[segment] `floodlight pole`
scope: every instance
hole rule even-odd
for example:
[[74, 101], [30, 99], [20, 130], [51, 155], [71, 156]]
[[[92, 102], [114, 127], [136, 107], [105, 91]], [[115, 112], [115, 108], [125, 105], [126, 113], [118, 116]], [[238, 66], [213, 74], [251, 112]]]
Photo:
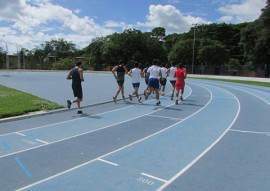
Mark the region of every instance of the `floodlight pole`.
[[20, 48], [21, 46], [17, 44], [15, 44], [17, 51], [18, 65], [18, 69], [20, 69], [20, 53], [21, 49]]
[[193, 51], [192, 58], [192, 74], [194, 74], [194, 67], [195, 53], [195, 47], [196, 33], [196, 28], [197, 24], [193, 24], [194, 28], [193, 29], [194, 32], [193, 37], [193, 49], [192, 53]]

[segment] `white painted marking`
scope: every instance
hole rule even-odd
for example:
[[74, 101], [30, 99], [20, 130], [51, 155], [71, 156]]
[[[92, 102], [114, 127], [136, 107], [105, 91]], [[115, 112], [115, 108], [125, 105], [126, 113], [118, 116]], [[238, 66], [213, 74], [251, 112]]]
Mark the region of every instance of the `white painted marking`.
[[38, 139], [35, 140], [37, 141], [45, 144], [50, 144], [48, 142]]
[[270, 134], [270, 132], [262, 132], [250, 131], [238, 130], [234, 129], [230, 129], [230, 131], [238, 132], [245, 133], [258, 134], [266, 134], [266, 135]]
[[145, 173], [141, 173], [141, 175], [154, 179], [165, 183], [168, 181], [151, 175]]
[[[132, 120], [140, 118], [148, 115], [152, 113], [154, 113], [167, 108], [175, 104], [173, 102], [173, 104], [166, 106], [168, 107], [161, 108], [157, 110], [153, 111], [150, 112], [133, 118], [123, 121], [117, 123], [102, 127], [101, 128], [89, 131], [79, 134], [69, 137], [52, 142], [48, 143], [47, 145], [50, 144], [52, 144], [60, 142], [67, 140], [84, 135], [95, 132], [112, 127], [116, 125], [117, 125], [128, 122], [128, 121], [132, 121]], [[0, 157], [1, 158], [3, 158], [12, 155], [20, 153], [34, 149], [39, 148], [45, 146], [45, 145], [41, 145], [34, 147], [23, 150], [22, 150], [15, 152], [11, 153], [1, 156]], [[195, 114], [199, 111], [201, 111], [202, 107], [201, 109], [194, 113]], [[192, 90], [188, 96], [187, 94], [187, 98], [192, 92]], [[189, 116], [193, 116], [193, 114]], [[187, 116], [186, 120], [188, 118]], [[73, 121], [72, 119], [71, 121]], [[176, 124], [178, 124], [177, 122]], [[35, 129], [34, 127], [33, 129]], [[155, 135], [154, 133], [153, 135]]]
[[137, 177], [137, 181], [142, 182], [140, 183], [146, 184], [151, 186], [155, 184], [155, 182], [151, 180], [147, 179], [143, 177], [139, 177], [138, 179]]
[[32, 145], [36, 145], [37, 143], [28, 139], [23, 139], [22, 141]]
[[149, 116], [159, 118], [161, 118], [173, 120], [177, 120], [178, 121], [183, 119], [177, 118], [168, 117], [156, 115], [147, 115]]
[[21, 136], [25, 136], [27, 135], [17, 132], [14, 133]]
[[[27, 186], [17, 189], [17, 191], [21, 191], [26, 189], [48, 181], [52, 179], [62, 175], [70, 172], [77, 169], [92, 163], [93, 162], [100, 159], [115, 153], [138, 143], [148, 139], [161, 133], [179, 124], [195, 115], [205, 108], [207, 106], [208, 106], [212, 99], [212, 95], [211, 92], [209, 92], [211, 95], [210, 99], [206, 105], [191, 115], [180, 121], [166, 128], [148, 136], [136, 141], [125, 146], [110, 152], [97, 158], [84, 163], [67, 170], [41, 180]], [[190, 91], [190, 93], [187, 97], [192, 93]], [[156, 112], [155, 110], [153, 113]]]
[[99, 158], [100, 159], [96, 159], [98, 160], [105, 163], [115, 166], [120, 166], [117, 164], [112, 162]]
[[237, 119], [240, 113], [241, 107], [239, 99], [232, 93], [230, 91], [226, 90], [225, 90], [235, 97], [236, 100], [238, 104], [238, 110], [236, 115], [233, 121], [232, 122], [219, 138], [215, 141], [206, 149], [197, 157], [190, 163], [178, 173], [168, 181], [162, 186], [161, 187], [156, 190], [158, 191], [162, 191], [164, 189], [174, 181], [178, 178], [184, 173], [198, 161], [207, 153], [221, 140], [230, 129], [233, 125]]

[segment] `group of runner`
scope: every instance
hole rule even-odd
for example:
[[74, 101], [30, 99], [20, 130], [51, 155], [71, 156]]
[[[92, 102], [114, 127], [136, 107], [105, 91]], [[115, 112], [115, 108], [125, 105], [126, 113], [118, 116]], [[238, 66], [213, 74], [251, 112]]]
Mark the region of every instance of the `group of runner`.
[[183, 69], [183, 65], [179, 64], [177, 68], [174, 62], [168, 70], [164, 63], [161, 67], [159, 60], [154, 59], [151, 66], [147, 65], [142, 71], [139, 67], [139, 63], [135, 63], [134, 67], [129, 72], [125, 64], [121, 59], [119, 62], [120, 63], [111, 70], [117, 82], [118, 86], [116, 93], [113, 97], [115, 103], [120, 92], [121, 92], [123, 100], [125, 99], [124, 92], [124, 77], [127, 73], [132, 79], [132, 84], [134, 88], [134, 92], [131, 94], [129, 94], [129, 99], [132, 101], [134, 95], [137, 96], [138, 102], [142, 102], [138, 92], [140, 85], [140, 79], [145, 77], [145, 82], [147, 86], [146, 90], [144, 92], [145, 99], [147, 100], [150, 94], [153, 92], [155, 93], [157, 102], [156, 101], [156, 105], [160, 105], [161, 103], [159, 99], [159, 90], [161, 90], [161, 96], [164, 96], [165, 92], [165, 88], [167, 81], [168, 76], [172, 85], [172, 89], [171, 100], [173, 100], [174, 94], [176, 89], [176, 98], [175, 103], [178, 104], [179, 102], [178, 98], [180, 93], [180, 100], [183, 100], [183, 96], [185, 84], [185, 79], [187, 75], [185, 69]]
[[[148, 64], [142, 71], [139, 67], [139, 63], [135, 63], [133, 67], [129, 72], [125, 64], [121, 59], [118, 64], [118, 65], [113, 68], [112, 72], [117, 82], [118, 86], [115, 96], [113, 96], [113, 101], [116, 103], [120, 91], [123, 99], [125, 99], [124, 92], [124, 88], [125, 74], [128, 74], [132, 79], [132, 84], [134, 89], [133, 93], [129, 94], [129, 98], [132, 102], [134, 95], [140, 103], [142, 98], [139, 95], [139, 90], [141, 78], [144, 78], [147, 86], [146, 90], [144, 92], [145, 100], [147, 100], [150, 94], [154, 92], [157, 100], [156, 105], [160, 105], [161, 103], [159, 99], [159, 90], [161, 90], [161, 96], [164, 96], [165, 88], [167, 81], [167, 77], [169, 77], [172, 88], [171, 100], [173, 100], [175, 91], [176, 91], [176, 98], [175, 103], [178, 104], [179, 102], [178, 98], [180, 93], [180, 100], [183, 100], [183, 96], [185, 84], [185, 79], [187, 75], [185, 70], [180, 63], [177, 68], [175, 63], [172, 63], [171, 67], [167, 69], [164, 63], [161, 67], [158, 59], [154, 59], [151, 66]], [[74, 96], [76, 99], [72, 101], [67, 99], [67, 106], [70, 110], [72, 103], [76, 103], [78, 110], [77, 114], [82, 114], [81, 106], [81, 102], [83, 98], [82, 86], [81, 84], [84, 80], [83, 74], [82, 63], [81, 62], [77, 62], [75, 67], [68, 72], [67, 79], [72, 81], [72, 88]]]

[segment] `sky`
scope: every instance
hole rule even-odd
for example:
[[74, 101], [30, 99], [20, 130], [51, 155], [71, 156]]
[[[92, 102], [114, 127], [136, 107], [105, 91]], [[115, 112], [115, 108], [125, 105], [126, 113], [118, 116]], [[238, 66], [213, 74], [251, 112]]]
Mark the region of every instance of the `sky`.
[[13, 54], [22, 48], [32, 50], [36, 48], [40, 48], [42, 43], [54, 39], [58, 39], [62, 38], [67, 41], [75, 44], [78, 49], [86, 47], [97, 37], [103, 37], [116, 32], [120, 33], [127, 29], [137, 29], [143, 32], [147, 32], [156, 27], [164, 27], [166, 30], [166, 35], [174, 33], [181, 33], [189, 31], [191, 27], [197, 24], [224, 23], [236, 24], [246, 22], [251, 22], [259, 18], [261, 14], [261, 9], [266, 6], [266, 0], [0, 0], [0, 45], [5, 52], [7, 48], [9, 54]]

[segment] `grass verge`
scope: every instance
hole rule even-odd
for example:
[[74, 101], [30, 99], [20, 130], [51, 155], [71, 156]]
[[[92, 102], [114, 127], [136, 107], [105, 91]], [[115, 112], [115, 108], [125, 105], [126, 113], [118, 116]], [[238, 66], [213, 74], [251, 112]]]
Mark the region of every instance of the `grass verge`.
[[46, 100], [30, 94], [26, 93], [10, 88], [0, 85], [0, 119], [3, 118], [16, 116], [25, 114], [31, 112], [37, 111], [41, 111], [46, 110], [44, 111], [51, 110], [61, 108], [61, 106], [56, 103], [52, 102]]
[[[260, 82], [256, 81], [240, 80], [235, 80], [231, 79], [233, 80], [228, 79], [212, 78], [197, 78], [196, 76], [196, 79], [210, 80], [217, 81], [229, 82], [236, 83], [251, 85], [260, 86], [266, 87], [270, 87], [270, 83], [268, 82]], [[194, 78], [192, 77], [194, 80], [195, 78], [194, 76]]]

